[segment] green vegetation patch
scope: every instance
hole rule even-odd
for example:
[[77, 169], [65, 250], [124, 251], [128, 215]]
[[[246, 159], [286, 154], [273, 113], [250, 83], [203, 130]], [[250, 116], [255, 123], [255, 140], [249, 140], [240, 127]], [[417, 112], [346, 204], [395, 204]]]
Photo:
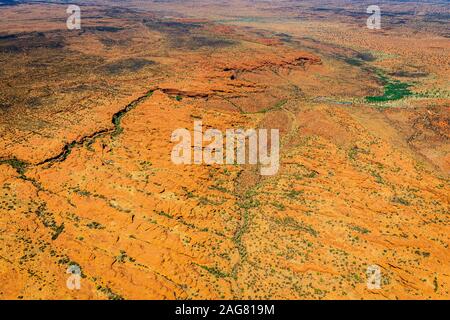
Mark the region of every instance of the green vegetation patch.
[[45, 204], [43, 204], [39, 206], [35, 212], [36, 215], [42, 224], [47, 228], [53, 231], [52, 236], [52, 240], [56, 240], [59, 236], [64, 230], [64, 223], [61, 223], [59, 226], [54, 218], [53, 213], [47, 210], [47, 208]]
[[285, 217], [283, 218], [275, 219], [275, 222], [278, 224], [288, 228], [304, 232], [306, 232], [315, 237], [319, 236], [318, 235], [318, 232], [308, 225], [291, 217]]
[[115, 293], [108, 287], [104, 287], [100, 285], [98, 285], [97, 288], [98, 291], [101, 292], [105, 295], [106, 295], [109, 300], [123, 300], [125, 299], [121, 296]]
[[287, 99], [284, 99], [280, 100], [271, 107], [265, 108], [259, 111], [255, 112], [256, 113], [265, 113], [278, 110], [282, 108], [288, 101]]
[[27, 167], [27, 163], [24, 162], [15, 158], [11, 159], [3, 160], [0, 160], [0, 164], [7, 164], [14, 168], [20, 175], [24, 175], [25, 172]]
[[384, 102], [398, 100], [404, 98], [413, 94], [411, 90], [410, 91], [411, 84], [392, 79], [389, 78], [380, 71], [377, 71], [377, 75], [384, 86], [384, 91], [383, 95], [379, 96], [367, 96], [366, 101], [370, 103]]
[[198, 266], [207, 271], [213, 275], [218, 278], [226, 278], [231, 276], [229, 274], [222, 271], [217, 268], [213, 267], [210, 267], [202, 265], [197, 264]]
[[105, 229], [105, 227], [99, 223], [94, 221], [89, 223], [86, 226], [91, 229]]

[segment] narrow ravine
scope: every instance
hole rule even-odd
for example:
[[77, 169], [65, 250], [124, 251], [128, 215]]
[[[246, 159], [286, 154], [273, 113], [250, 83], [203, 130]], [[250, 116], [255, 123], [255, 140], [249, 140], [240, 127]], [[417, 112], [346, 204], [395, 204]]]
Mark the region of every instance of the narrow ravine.
[[115, 137], [120, 134], [123, 130], [121, 126], [121, 122], [124, 116], [153, 94], [154, 90], [149, 90], [143, 95], [134, 100], [114, 114], [113, 115], [111, 120], [113, 127], [109, 129], [102, 129], [80, 139], [65, 144], [60, 153], [44, 160], [34, 165], [28, 162], [18, 159], [15, 157], [7, 159], [0, 159], [0, 164], [8, 164], [17, 171], [21, 178], [28, 180], [25, 174], [27, 169], [31, 167], [35, 167], [47, 165], [50, 167], [55, 163], [61, 162], [65, 161], [70, 154], [73, 148], [84, 145], [85, 143], [92, 144], [98, 138], [108, 135]]

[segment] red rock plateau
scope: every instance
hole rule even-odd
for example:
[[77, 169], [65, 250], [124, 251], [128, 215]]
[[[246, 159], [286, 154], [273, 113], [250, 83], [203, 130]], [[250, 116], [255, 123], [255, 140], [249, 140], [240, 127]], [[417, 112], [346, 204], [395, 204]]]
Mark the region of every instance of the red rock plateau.
[[[449, 190], [450, 150], [449, 35], [445, 24], [450, 10], [447, 2], [381, 1], [382, 29], [373, 31], [366, 27], [368, 2], [362, 1], [143, 1], [73, 1], [81, 7], [81, 30], [66, 29], [67, 5], [54, 1], [0, 1], [0, 299], [450, 299], [450, 229]], [[171, 133], [180, 127], [192, 131], [194, 120], [201, 120], [205, 129], [256, 128], [279, 129], [281, 134], [280, 169], [275, 176], [261, 176], [256, 165], [173, 165]], [[82, 268], [81, 290], [68, 290], [66, 269], [72, 265]], [[377, 264], [381, 271], [381, 289], [367, 287], [367, 267]]]

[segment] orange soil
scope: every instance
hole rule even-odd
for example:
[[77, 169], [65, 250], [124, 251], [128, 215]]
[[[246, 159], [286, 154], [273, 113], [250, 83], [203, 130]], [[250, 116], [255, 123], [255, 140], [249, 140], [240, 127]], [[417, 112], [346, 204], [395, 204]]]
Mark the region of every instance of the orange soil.
[[[109, 13], [104, 7], [90, 7], [92, 16], [103, 15], [102, 19], [88, 17], [82, 22], [87, 32], [67, 34], [49, 15], [65, 16], [65, 6], [36, 4], [10, 7], [0, 12], [0, 25], [11, 34], [17, 34], [21, 52], [14, 52], [9, 39], [0, 39], [0, 63], [3, 69], [0, 102], [0, 262], [0, 299], [429, 299], [448, 299], [450, 287], [449, 240], [449, 151], [448, 44], [433, 25], [425, 33], [414, 33], [413, 27], [389, 28], [378, 34], [356, 28], [354, 23], [343, 23], [340, 17], [326, 23], [312, 13], [309, 21], [280, 21], [277, 17], [287, 9], [273, 4], [250, 5], [247, 1], [228, 1], [232, 5], [241, 4], [242, 14], [255, 20], [239, 19], [229, 7], [202, 1], [197, 8], [177, 3], [152, 3], [151, 11]], [[171, 161], [171, 132], [181, 127], [193, 131], [193, 121], [201, 119], [205, 128], [278, 128], [282, 134], [280, 170], [276, 176], [262, 177], [254, 165], [174, 165]], [[415, 93], [440, 88], [436, 96], [413, 97], [378, 105], [366, 104], [364, 96], [380, 94], [383, 89], [375, 75], [362, 67], [347, 64], [340, 56], [351, 55], [362, 48], [369, 48], [377, 58], [364, 64], [394, 73], [409, 64], [432, 75], [415, 81]], [[382, 289], [370, 291], [366, 285], [366, 267], [376, 264], [382, 268]], [[82, 270], [81, 290], [67, 290], [67, 267], [75, 262]], [[25, 23], [31, 15], [39, 18], [32, 27], [46, 36], [30, 32]], [[117, 31], [99, 31], [98, 26], [124, 26]], [[111, 119], [127, 106], [127, 110], [115, 125]], [[173, 13], [171, 18], [160, 16], [159, 9]], [[429, 34], [435, 35], [431, 42], [419, 42]], [[419, 56], [411, 43], [417, 43], [423, 51]], [[13, 159], [24, 162], [22, 169]], [[138, 6], [131, 1], [130, 10]]]

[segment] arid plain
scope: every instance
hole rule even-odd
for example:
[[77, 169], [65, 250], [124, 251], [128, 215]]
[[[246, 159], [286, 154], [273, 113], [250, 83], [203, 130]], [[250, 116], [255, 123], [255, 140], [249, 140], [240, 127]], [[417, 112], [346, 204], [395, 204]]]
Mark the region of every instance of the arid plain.
[[[450, 299], [450, 187], [449, 183], [450, 161], [450, 46], [448, 28], [450, 9], [447, 1], [377, 1], [382, 11], [381, 30], [366, 28], [368, 1], [210, 1], [72, 1], [81, 7], [81, 30], [67, 30], [67, 4], [56, 1], [0, 1], [0, 299]], [[174, 165], [171, 160], [171, 133], [178, 128], [192, 129], [195, 120], [202, 120], [204, 128], [275, 128], [281, 131], [280, 169], [275, 176], [261, 176], [256, 165]], [[82, 275], [80, 291], [67, 289], [68, 266], [79, 265]], [[381, 289], [368, 289], [366, 270], [371, 264], [381, 267]]]

